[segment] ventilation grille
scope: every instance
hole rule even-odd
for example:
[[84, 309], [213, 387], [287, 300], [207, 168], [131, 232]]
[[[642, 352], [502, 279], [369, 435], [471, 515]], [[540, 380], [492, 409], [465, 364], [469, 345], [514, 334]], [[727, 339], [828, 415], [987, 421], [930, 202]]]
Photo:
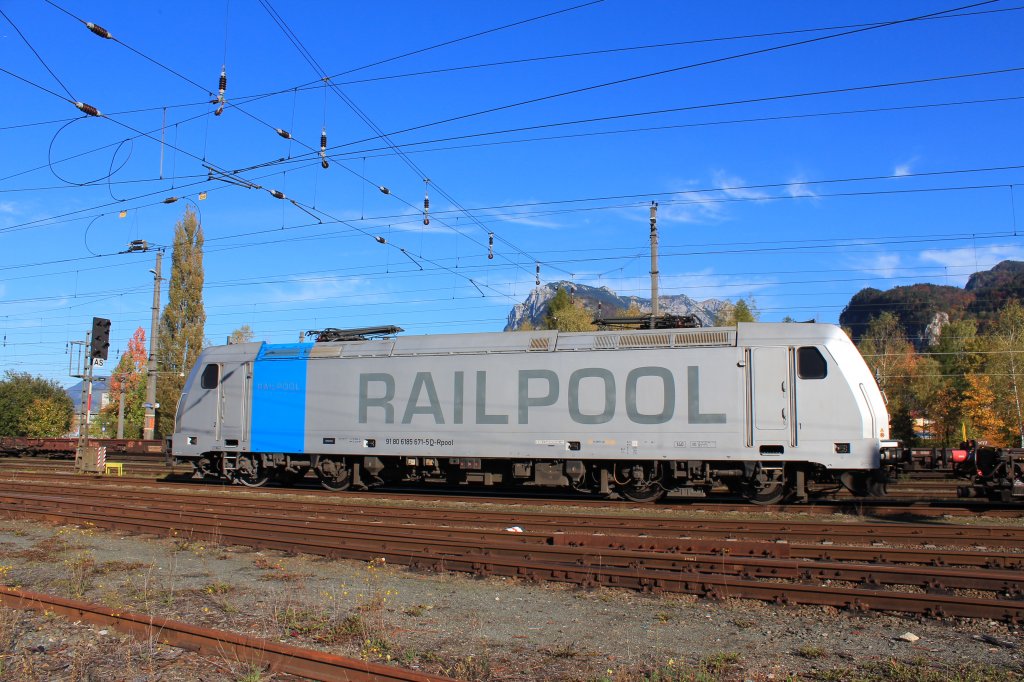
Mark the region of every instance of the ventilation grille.
[[695, 330], [684, 332], [678, 332], [674, 334], [675, 338], [674, 343], [675, 347], [688, 346], [710, 346], [733, 345], [735, 332], [719, 330], [713, 331], [710, 330], [706, 331]]
[[669, 334], [665, 333], [658, 333], [654, 334], [630, 334], [619, 336], [619, 348], [646, 348], [667, 347], [671, 347], [671, 338]]
[[630, 349], [647, 349], [730, 346], [736, 346], [736, 330], [720, 329], [711, 330], [692, 329], [694, 330], [663, 331], [659, 330], [626, 332], [603, 332], [568, 334], [559, 335], [557, 342], [557, 351], [576, 351]]
[[530, 339], [529, 351], [540, 351], [545, 352], [550, 350], [550, 339], [547, 337], [534, 337]]

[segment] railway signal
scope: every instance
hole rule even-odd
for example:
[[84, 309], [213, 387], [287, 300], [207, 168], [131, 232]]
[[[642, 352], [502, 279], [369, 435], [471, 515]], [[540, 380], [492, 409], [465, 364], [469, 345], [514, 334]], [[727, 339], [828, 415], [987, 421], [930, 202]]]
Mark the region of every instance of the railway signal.
[[90, 357], [95, 364], [102, 366], [103, 362], [107, 359], [110, 345], [109, 339], [111, 322], [110, 319], [94, 317], [92, 325], [90, 352]]

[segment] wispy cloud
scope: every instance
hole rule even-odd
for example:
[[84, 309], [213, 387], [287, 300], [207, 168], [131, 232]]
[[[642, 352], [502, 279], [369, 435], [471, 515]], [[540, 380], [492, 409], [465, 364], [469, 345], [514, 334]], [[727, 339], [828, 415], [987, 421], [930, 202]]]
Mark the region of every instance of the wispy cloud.
[[899, 177], [910, 175], [913, 171], [913, 165], [919, 160], [916, 156], [904, 162], [898, 163], [893, 170], [892, 175]]
[[795, 198], [804, 197], [817, 197], [818, 193], [813, 190], [810, 185], [806, 184], [805, 179], [799, 175], [798, 177], [791, 179], [789, 184], [785, 188], [788, 195]]
[[19, 211], [18, 206], [14, 202], [6, 201], [0, 201], [0, 214], [13, 215], [17, 214]]
[[901, 262], [901, 257], [897, 254], [881, 254], [873, 258], [871, 271], [875, 274], [885, 277], [892, 277], [900, 270]]
[[269, 286], [270, 291], [266, 299], [268, 303], [300, 302], [307, 301], [328, 301], [334, 299], [359, 295], [361, 302], [365, 297], [365, 292], [371, 290], [365, 281], [359, 278], [346, 278], [335, 276], [307, 278], [296, 277], [291, 278], [287, 284], [277, 284]]
[[749, 200], [769, 199], [770, 195], [763, 190], [746, 187], [748, 183], [740, 177], [727, 174], [725, 171], [717, 170], [713, 176], [715, 185], [721, 193], [730, 198]]
[[958, 249], [944, 250], [927, 250], [921, 252], [920, 257], [922, 261], [931, 262], [948, 267], [954, 267], [961, 271], [965, 268], [981, 270], [986, 269], [1004, 260], [1024, 260], [1024, 247], [1005, 245], [994, 245], [975, 248], [967, 247]]

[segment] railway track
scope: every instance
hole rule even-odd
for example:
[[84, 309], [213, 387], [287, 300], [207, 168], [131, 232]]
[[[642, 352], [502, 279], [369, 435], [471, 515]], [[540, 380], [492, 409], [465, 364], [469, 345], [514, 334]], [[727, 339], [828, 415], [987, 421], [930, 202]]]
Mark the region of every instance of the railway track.
[[[967, 517], [1024, 518], [1024, 505], [990, 502], [986, 500], [956, 498], [955, 495], [891, 496], [872, 498], [819, 499], [806, 503], [754, 506], [748, 502], [725, 499], [705, 500], [665, 500], [654, 506], [618, 500], [604, 500], [589, 496], [551, 492], [514, 491], [459, 487], [383, 488], [365, 492], [351, 491], [340, 493], [323, 490], [313, 477], [309, 477], [292, 488], [269, 486], [258, 490], [260, 494], [299, 494], [337, 499], [430, 503], [442, 503], [457, 500], [470, 503], [552, 507], [567, 506], [615, 510], [630, 509], [682, 509], [720, 513], [734, 512], [747, 513], [775, 512], [806, 515], [847, 514], [856, 516], [913, 518], [922, 517]], [[168, 486], [179, 486], [183, 489], [241, 489], [218, 481], [192, 480], [190, 467], [168, 468], [162, 465], [141, 462], [126, 467], [124, 477], [132, 480], [147, 479]], [[99, 475], [73, 474], [71, 463], [41, 461], [26, 467], [16, 466], [21, 460], [0, 460], [0, 474], [44, 476], [49, 480], [105, 480], [116, 486], [117, 479]]]
[[6, 587], [0, 587], [0, 602], [10, 608], [55, 613], [73, 619], [110, 627], [144, 642], [156, 642], [256, 666], [278, 672], [326, 682], [345, 680], [352, 682], [445, 682], [446, 678], [293, 646], [223, 631], [209, 629], [163, 618], [127, 612], [100, 605]]
[[[514, 510], [474, 511], [423, 507], [412, 509], [313, 499], [285, 500], [273, 495], [251, 495], [222, 490], [216, 494], [122, 489], [113, 500], [107, 486], [71, 485], [0, 481], [0, 509], [13, 515], [56, 522], [75, 522], [140, 533], [189, 535], [197, 539], [360, 560], [380, 558], [413, 567], [637, 589], [759, 599], [783, 603], [825, 604], [840, 607], [1020, 621], [1024, 620], [1024, 529], [989, 526], [863, 522], [832, 523], [694, 519]], [[507, 524], [518, 524], [525, 532], [509, 533]], [[978, 549], [980, 543], [1006, 550]]]

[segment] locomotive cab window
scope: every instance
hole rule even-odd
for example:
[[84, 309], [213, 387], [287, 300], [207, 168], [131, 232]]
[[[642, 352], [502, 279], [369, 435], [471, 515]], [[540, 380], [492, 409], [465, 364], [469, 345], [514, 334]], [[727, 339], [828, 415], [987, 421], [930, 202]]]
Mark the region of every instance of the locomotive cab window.
[[817, 347], [800, 347], [797, 352], [797, 371], [799, 379], [824, 379], [827, 375], [827, 362]]
[[206, 389], [212, 389], [217, 387], [219, 383], [219, 365], [215, 364], [212, 364], [205, 367], [201, 376], [201, 388]]

